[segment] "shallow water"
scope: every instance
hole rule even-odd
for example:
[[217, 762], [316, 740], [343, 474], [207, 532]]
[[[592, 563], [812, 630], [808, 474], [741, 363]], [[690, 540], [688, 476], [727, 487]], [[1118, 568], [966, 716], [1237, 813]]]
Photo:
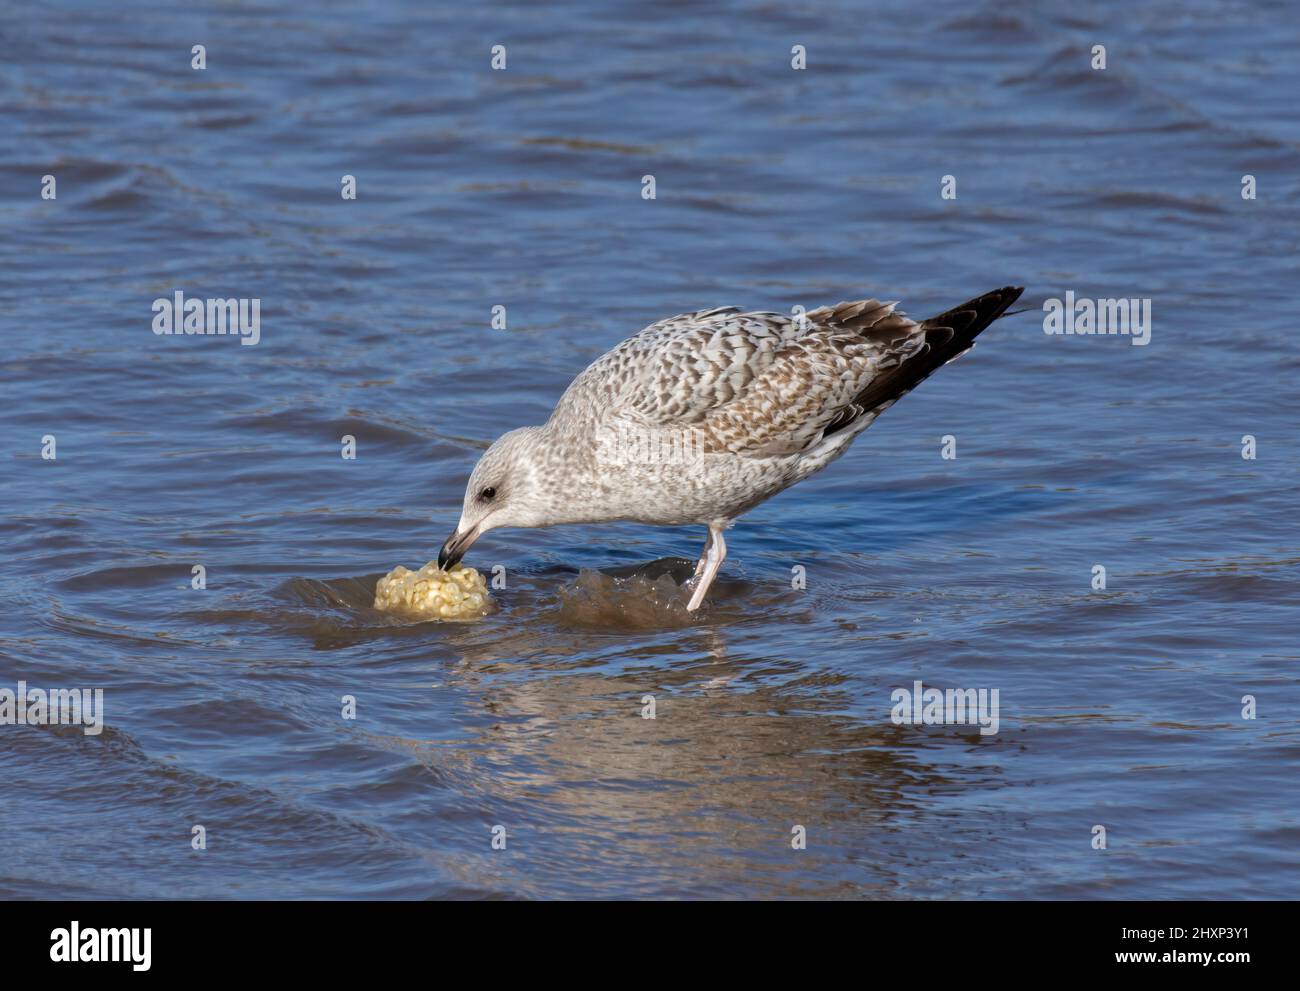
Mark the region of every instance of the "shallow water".
[[[977, 5], [740, 5], [728, 16], [604, 3], [430, 10], [425, 4], [328, 5], [318, 14], [276, 1], [10, 10], [0, 24], [0, 86], [9, 138], [0, 148], [2, 387], [9, 467], [0, 476], [0, 687], [102, 688], [104, 731], [0, 725], [0, 897], [1296, 897], [1297, 869], [1297, 370], [1297, 14], [1287, 4]], [[1026, 284], [1029, 313], [998, 322], [965, 357], [883, 416], [843, 460], [741, 520], [709, 609], [687, 617], [658, 571], [690, 567], [703, 532], [624, 526], [488, 534], [465, 563], [507, 576], [495, 612], [477, 624], [402, 623], [368, 608], [379, 575], [429, 560], [457, 521], [464, 478], [483, 446], [509, 427], [542, 421], [569, 379], [601, 351], [658, 317], [725, 303], [782, 311], [875, 294], [923, 317], [1004, 283]], [[151, 301], [175, 292], [261, 298], [262, 341], [153, 335]], [[1152, 298], [1153, 340], [1045, 336], [1039, 306], [1064, 294]], [[895, 725], [891, 691], [925, 686], [999, 689], [1000, 727]], [[491, 45], [507, 45], [507, 71], [488, 70]], [[791, 45], [807, 45], [809, 69], [789, 69]], [[39, 198], [41, 175], [57, 175], [57, 200]], [[1095, 43], [1108, 45], [1107, 70], [1088, 68]], [[342, 175], [357, 176], [358, 200], [339, 198]], [[943, 175], [957, 176], [958, 199], [939, 198]], [[1258, 200], [1239, 195], [1245, 173], [1258, 178]], [[489, 326], [494, 305], [507, 306], [508, 330]], [[1257, 437], [1258, 459], [1242, 460], [1242, 435]], [[1241, 719], [1242, 696], [1258, 698], [1258, 719]], [[200, 42], [209, 68], [188, 68]]]

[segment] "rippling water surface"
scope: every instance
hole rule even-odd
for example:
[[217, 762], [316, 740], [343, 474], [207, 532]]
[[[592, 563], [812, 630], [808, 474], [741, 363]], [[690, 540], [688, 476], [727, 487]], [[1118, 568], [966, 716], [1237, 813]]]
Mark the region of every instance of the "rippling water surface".
[[[12, 7], [0, 17], [1, 410], [7, 467], [0, 474], [0, 687], [102, 688], [105, 731], [0, 725], [0, 895], [7, 897], [1294, 897], [1296, 893], [1300, 542], [1297, 538], [1297, 329], [1300, 145], [1296, 9], [1283, 3], [1025, 4], [738, 4], [725, 15], [690, 5], [293, 4], [270, 2]], [[742, 519], [710, 609], [690, 618], [672, 597], [672, 572], [699, 552], [701, 531], [622, 526], [491, 533], [466, 563], [507, 574], [496, 612], [478, 624], [401, 624], [368, 608], [379, 574], [430, 560], [457, 520], [464, 478], [483, 446], [509, 427], [542, 421], [568, 380], [592, 358], [653, 319], [725, 303], [779, 311], [878, 294], [923, 317], [1007, 282], [1026, 285], [1031, 312], [998, 322], [968, 355], [893, 408], [833, 467]], [[152, 300], [174, 293], [261, 298], [262, 342], [151, 334]], [[1039, 305], [1065, 293], [1152, 299], [1153, 340], [1045, 336]], [[1000, 731], [892, 723], [891, 691], [925, 686], [999, 689]], [[807, 46], [808, 70], [789, 68], [794, 44]], [[1107, 69], [1090, 69], [1092, 45], [1107, 45]], [[207, 70], [190, 69], [192, 45], [206, 45]], [[489, 70], [495, 44], [507, 46], [507, 70]], [[942, 176], [956, 176], [957, 200], [939, 198]], [[339, 197], [343, 175], [357, 177], [357, 200]], [[57, 177], [57, 200], [39, 197], [44, 174]]]

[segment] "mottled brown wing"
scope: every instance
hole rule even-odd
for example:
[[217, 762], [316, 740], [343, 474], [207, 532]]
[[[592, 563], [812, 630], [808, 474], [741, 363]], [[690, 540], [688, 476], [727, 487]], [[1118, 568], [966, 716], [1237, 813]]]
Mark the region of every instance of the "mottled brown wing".
[[679, 315], [658, 321], [601, 356], [572, 382], [556, 410], [586, 407], [604, 416], [619, 415], [645, 423], [698, 424], [710, 411], [740, 396], [793, 334], [790, 320], [778, 314], [741, 313], [734, 306]]
[[865, 300], [813, 310], [801, 320], [776, 313], [742, 313], [732, 307], [681, 315], [653, 324], [598, 359], [572, 383], [556, 410], [580, 410], [654, 427], [690, 429], [703, 450], [761, 456], [799, 453], [811, 446], [877, 375], [889, 371], [925, 345], [919, 324], [894, 311], [894, 304]]
[[896, 304], [871, 299], [838, 304], [809, 312], [805, 319], [812, 329], [785, 346], [741, 398], [710, 412], [705, 419], [710, 435], [722, 450], [759, 456], [796, 454], [814, 447], [845, 415], [853, 415], [852, 402], [876, 379], [891, 372], [925, 346], [920, 325], [895, 310]]

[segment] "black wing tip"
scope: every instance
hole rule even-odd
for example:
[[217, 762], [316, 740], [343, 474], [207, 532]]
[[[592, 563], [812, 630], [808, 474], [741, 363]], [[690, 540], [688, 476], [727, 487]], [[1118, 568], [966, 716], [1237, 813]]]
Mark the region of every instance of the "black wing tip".
[[854, 401], [849, 408], [830, 422], [823, 433], [823, 437], [830, 436], [858, 419], [866, 411], [878, 412], [899, 399], [936, 370], [970, 349], [979, 334], [1002, 315], [1023, 294], [1024, 286], [1005, 286], [970, 300], [940, 315], [923, 322], [926, 348], [889, 373], [873, 381]]
[[1024, 286], [1008, 285], [989, 292], [965, 305], [970, 306], [975, 303], [996, 298], [997, 302], [1004, 306], [1009, 306], [1019, 299], [1024, 291]]
[[1004, 286], [967, 301], [925, 322], [929, 326], [952, 326], [958, 338], [971, 340], [998, 318], [1021, 296], [1024, 290], [1024, 286]]

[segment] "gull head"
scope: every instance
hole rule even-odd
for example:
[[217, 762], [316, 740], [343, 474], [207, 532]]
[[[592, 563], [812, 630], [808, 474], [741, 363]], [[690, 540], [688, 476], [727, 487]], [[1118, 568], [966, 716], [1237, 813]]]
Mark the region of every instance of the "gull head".
[[471, 473], [465, 492], [462, 513], [458, 526], [439, 552], [439, 566], [445, 570], [455, 566], [474, 542], [488, 530], [504, 527], [537, 527], [556, 522], [555, 508], [561, 503], [562, 493], [555, 487], [556, 473], [549, 468], [551, 452], [539, 427], [524, 427], [506, 433], [490, 446]]

